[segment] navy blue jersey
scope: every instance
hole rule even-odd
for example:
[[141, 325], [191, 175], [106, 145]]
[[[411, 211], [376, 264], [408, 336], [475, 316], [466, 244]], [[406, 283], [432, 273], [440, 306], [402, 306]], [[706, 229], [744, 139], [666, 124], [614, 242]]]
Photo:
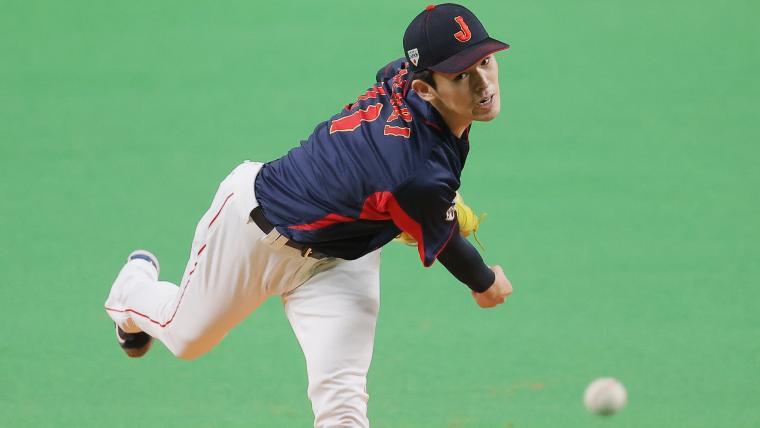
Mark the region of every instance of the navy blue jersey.
[[388, 243], [403, 230], [416, 239], [421, 260], [425, 266], [430, 266], [458, 228], [453, 200], [460, 185], [460, 177], [469, 148], [466, 131], [461, 139], [453, 135], [438, 112], [412, 90], [406, 63], [398, 59], [379, 71], [375, 85], [337, 115], [318, 125], [308, 139], [282, 157], [264, 165], [255, 181], [255, 193], [265, 216], [282, 235], [328, 255], [345, 259], [356, 259]]

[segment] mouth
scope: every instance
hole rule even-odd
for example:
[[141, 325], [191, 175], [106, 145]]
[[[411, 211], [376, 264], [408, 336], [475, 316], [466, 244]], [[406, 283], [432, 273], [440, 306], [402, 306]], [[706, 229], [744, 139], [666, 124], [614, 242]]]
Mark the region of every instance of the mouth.
[[492, 94], [490, 95], [482, 98], [477, 102], [476, 106], [479, 108], [483, 109], [487, 109], [491, 107], [492, 106], [495, 95], [496, 94]]

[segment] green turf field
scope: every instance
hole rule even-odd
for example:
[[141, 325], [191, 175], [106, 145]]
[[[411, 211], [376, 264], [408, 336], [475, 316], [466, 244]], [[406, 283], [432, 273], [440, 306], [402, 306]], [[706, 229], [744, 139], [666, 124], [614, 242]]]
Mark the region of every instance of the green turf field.
[[[513, 45], [497, 57], [501, 66], [502, 114], [492, 123], [474, 125], [462, 192], [475, 209], [489, 213], [480, 233], [488, 263], [503, 265], [516, 290], [508, 305], [487, 311], [477, 308], [466, 290], [439, 265], [424, 270], [414, 250], [394, 243], [384, 251], [382, 298], [375, 355], [369, 378], [370, 418], [377, 428], [635, 428], [760, 427], [760, 79], [759, 2], [746, 0], [666, 1], [474, 1], [467, 3], [494, 36]], [[209, 354], [194, 362], [179, 361], [159, 344], [142, 360], [128, 360], [115, 343], [111, 323], [102, 306], [113, 278], [132, 248], [148, 247], [161, 258], [164, 279], [179, 281], [196, 221], [205, 210], [219, 181], [242, 159], [269, 160], [280, 155], [372, 84], [376, 69], [400, 55], [402, 30], [426, 4], [408, 1], [372, 2], [70, 2], [0, 0], [0, 303], [0, 427], [309, 427], [311, 423], [303, 358], [278, 301], [269, 301]], [[580, 400], [585, 384], [602, 374], [619, 377], [629, 389], [629, 405], [621, 414], [605, 419], [588, 414]]]

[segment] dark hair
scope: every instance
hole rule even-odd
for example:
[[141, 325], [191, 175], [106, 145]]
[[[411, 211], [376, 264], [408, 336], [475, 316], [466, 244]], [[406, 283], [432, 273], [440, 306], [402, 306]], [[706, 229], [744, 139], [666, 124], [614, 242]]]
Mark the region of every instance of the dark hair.
[[433, 77], [433, 71], [425, 69], [419, 71], [413, 72], [411, 76], [411, 81], [420, 80], [428, 84], [436, 90], [436, 85], [435, 81]]

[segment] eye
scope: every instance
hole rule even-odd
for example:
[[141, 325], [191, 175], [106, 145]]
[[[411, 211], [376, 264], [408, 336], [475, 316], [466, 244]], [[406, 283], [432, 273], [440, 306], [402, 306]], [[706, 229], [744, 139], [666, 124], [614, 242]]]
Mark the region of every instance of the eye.
[[468, 75], [468, 73], [462, 73], [458, 75], [453, 79], [456, 81], [460, 81], [467, 77]]
[[484, 58], [481, 63], [481, 65], [485, 65], [483, 66], [490, 64], [491, 60], [491, 56]]

